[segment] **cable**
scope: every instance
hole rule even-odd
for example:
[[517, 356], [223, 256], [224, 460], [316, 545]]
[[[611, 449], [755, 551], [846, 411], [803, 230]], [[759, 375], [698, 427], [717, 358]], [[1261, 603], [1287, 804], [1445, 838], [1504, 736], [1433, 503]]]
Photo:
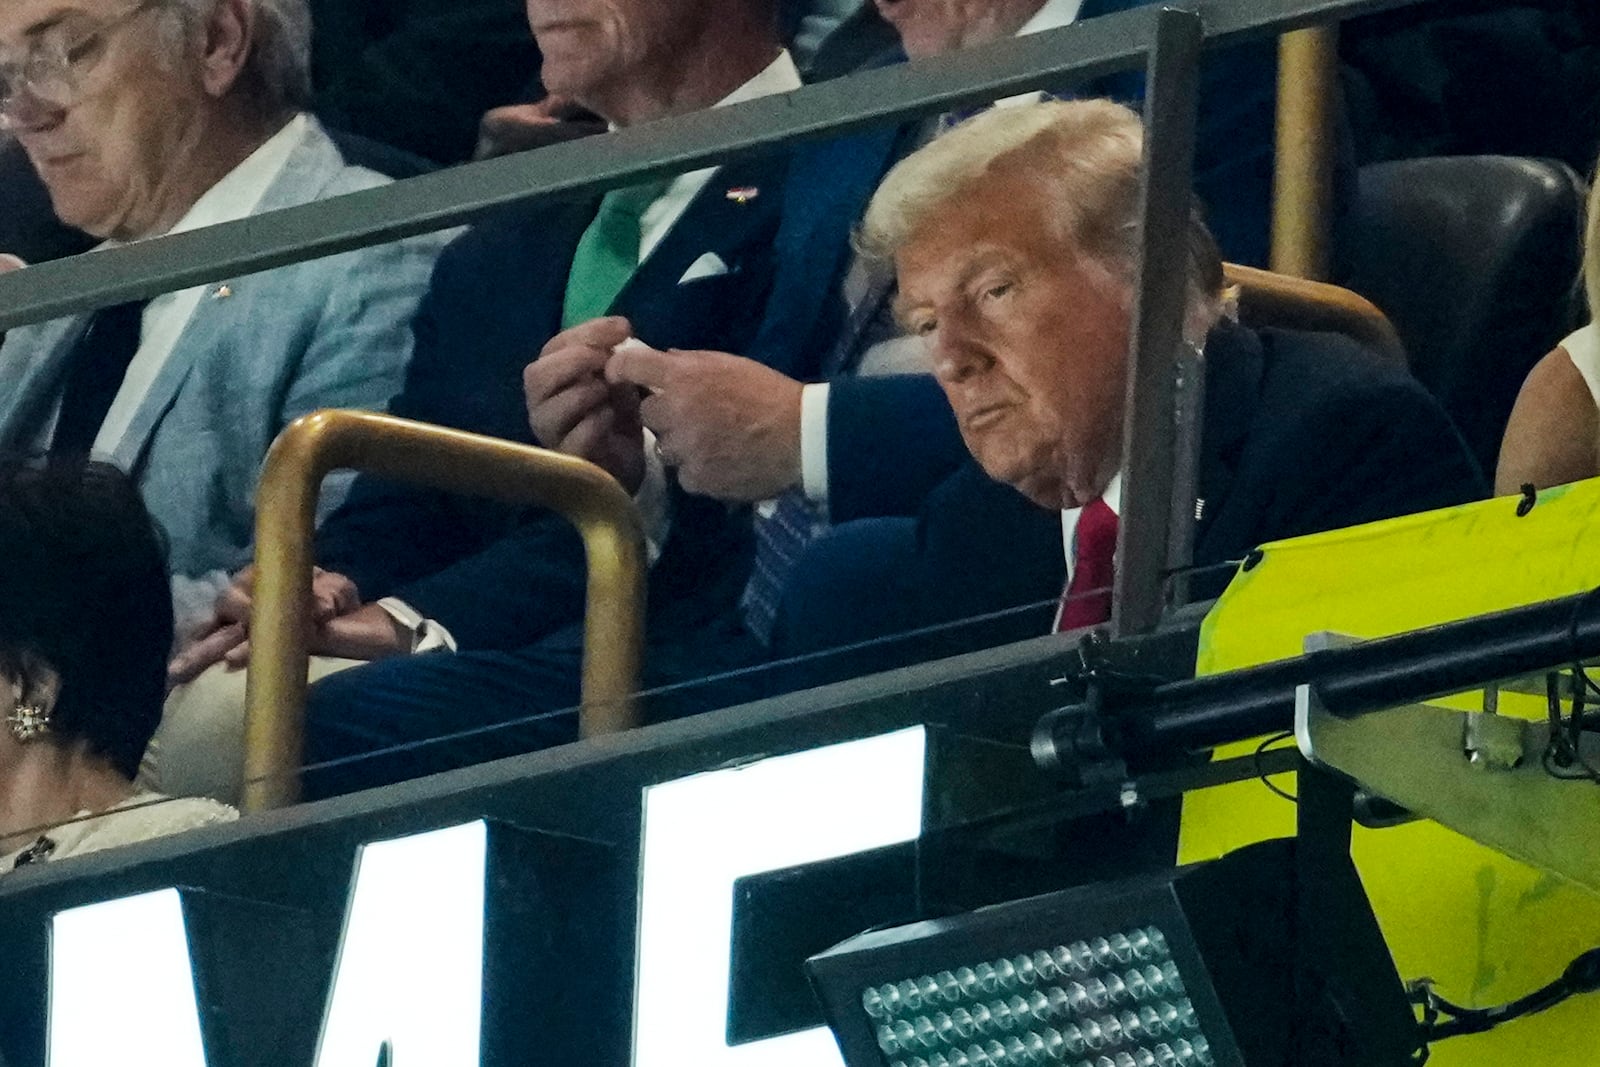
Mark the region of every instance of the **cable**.
[[1268, 774], [1262, 765], [1262, 757], [1271, 746], [1286, 740], [1292, 740], [1294, 736], [1292, 732], [1285, 732], [1265, 738], [1255, 749], [1254, 757], [1258, 778], [1267, 789], [1279, 797], [1292, 803], [1298, 803], [1297, 795], [1290, 793], [1271, 782]]
[[1432, 979], [1422, 978], [1408, 984], [1408, 996], [1412, 1003], [1422, 1009], [1421, 1023], [1426, 1040], [1431, 1043], [1453, 1037], [1482, 1033], [1519, 1018], [1545, 1011], [1575, 996], [1600, 991], [1600, 948], [1594, 948], [1577, 957], [1557, 980], [1517, 1000], [1488, 1009], [1471, 1009], [1456, 1004], [1437, 994]]
[[1541, 764], [1546, 773], [1556, 779], [1570, 781], [1586, 779], [1600, 784], [1600, 770], [1583, 759], [1580, 748], [1584, 706], [1583, 683], [1575, 678], [1572, 723], [1568, 724], [1562, 713], [1560, 690], [1560, 673], [1552, 671], [1546, 675], [1547, 714], [1550, 734], [1548, 743], [1541, 757]]

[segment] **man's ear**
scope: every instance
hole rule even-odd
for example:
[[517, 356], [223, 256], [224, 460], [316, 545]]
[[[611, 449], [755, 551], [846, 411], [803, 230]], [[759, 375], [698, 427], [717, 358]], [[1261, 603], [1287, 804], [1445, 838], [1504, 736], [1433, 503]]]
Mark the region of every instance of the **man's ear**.
[[255, 43], [255, 6], [247, 0], [219, 0], [206, 22], [203, 33], [200, 71], [202, 85], [209, 96], [219, 99], [232, 91], [247, 64]]

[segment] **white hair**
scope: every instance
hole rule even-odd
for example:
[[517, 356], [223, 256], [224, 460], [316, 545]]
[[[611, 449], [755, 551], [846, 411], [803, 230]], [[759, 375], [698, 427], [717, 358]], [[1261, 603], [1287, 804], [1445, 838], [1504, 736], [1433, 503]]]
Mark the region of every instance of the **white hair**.
[[[869, 205], [857, 240], [861, 253], [872, 261], [888, 261], [925, 226], [935, 223], [951, 200], [978, 188], [988, 178], [1016, 167], [1032, 177], [1041, 195], [1052, 198], [1051, 217], [1059, 229], [1058, 237], [1130, 285], [1136, 264], [1144, 129], [1135, 111], [1107, 99], [1085, 99], [992, 108], [955, 127], [900, 162], [885, 178]], [[1188, 335], [1197, 343], [1220, 315], [1221, 264], [1215, 243], [1196, 205], [1191, 211], [1188, 236], [1188, 273], [1191, 293]]]
[[[253, 16], [253, 46], [245, 68], [243, 81], [248, 89], [257, 93], [272, 107], [305, 108], [311, 104], [311, 61], [312, 21], [307, 0], [246, 0]], [[181, 19], [183, 29], [191, 35], [202, 27], [220, 0], [172, 0], [170, 7]]]

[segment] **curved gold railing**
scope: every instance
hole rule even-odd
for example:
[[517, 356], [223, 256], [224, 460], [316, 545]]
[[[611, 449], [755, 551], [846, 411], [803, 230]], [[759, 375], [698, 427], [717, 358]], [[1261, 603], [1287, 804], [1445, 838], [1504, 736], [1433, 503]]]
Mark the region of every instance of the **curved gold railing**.
[[1342, 287], [1235, 264], [1225, 264], [1224, 271], [1226, 285], [1238, 287], [1240, 320], [1247, 325], [1341, 333], [1350, 336], [1401, 367], [1408, 365], [1405, 348], [1394, 327], [1382, 310], [1361, 295]]
[[588, 574], [580, 733], [588, 737], [636, 726], [635, 702], [642, 647], [646, 559], [641, 522], [631, 499], [615, 480], [593, 464], [554, 452], [368, 412], [329, 410], [298, 418], [276, 439], [267, 458], [257, 495], [256, 576], [251, 623], [252, 645], [247, 700], [243, 806], [249, 811], [281, 806], [297, 799], [307, 675], [308, 591], [312, 572], [312, 540], [318, 491], [325, 476], [334, 469], [352, 469], [455, 493], [487, 497], [513, 504], [547, 506], [576, 525], [586, 549]]
[[1339, 105], [1338, 70], [1339, 25], [1329, 24], [1289, 32], [1280, 37], [1277, 115], [1277, 139], [1272, 222], [1271, 264], [1274, 271], [1312, 280], [1324, 280], [1330, 276], [1334, 173]]

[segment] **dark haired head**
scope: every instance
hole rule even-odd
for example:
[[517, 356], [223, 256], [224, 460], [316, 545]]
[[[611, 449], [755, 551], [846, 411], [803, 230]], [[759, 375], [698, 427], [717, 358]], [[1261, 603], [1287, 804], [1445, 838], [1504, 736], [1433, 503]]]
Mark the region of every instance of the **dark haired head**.
[[40, 463], [0, 456], [0, 671], [30, 689], [29, 663], [42, 662], [59, 674], [59, 691], [49, 728], [61, 743], [81, 742], [131, 779], [136, 774], [142, 753], [160, 720], [165, 691], [165, 670], [173, 635], [171, 596], [161, 537], [129, 478], [111, 465], [81, 461]]

